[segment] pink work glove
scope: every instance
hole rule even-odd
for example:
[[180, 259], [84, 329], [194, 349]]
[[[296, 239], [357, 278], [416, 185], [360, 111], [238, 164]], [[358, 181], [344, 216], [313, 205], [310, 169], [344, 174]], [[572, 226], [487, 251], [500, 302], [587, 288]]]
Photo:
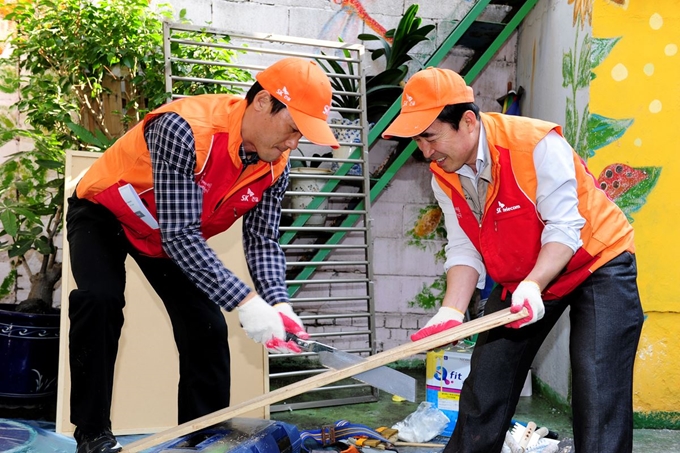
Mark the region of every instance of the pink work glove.
[[506, 327], [515, 328], [519, 328], [534, 323], [542, 318], [545, 312], [544, 304], [541, 295], [541, 291], [539, 286], [536, 282], [529, 280], [524, 280], [517, 286], [516, 290], [512, 293], [511, 312], [516, 313], [522, 310], [522, 308], [527, 308], [529, 314], [525, 318], [506, 324]]
[[237, 307], [240, 322], [247, 336], [257, 342], [264, 344], [267, 349], [272, 352], [289, 353], [300, 353], [301, 349], [292, 341], [286, 341], [286, 332], [291, 332], [304, 339], [309, 338], [300, 320], [287, 303], [281, 303], [273, 307], [265, 302], [261, 297], [257, 296]]
[[437, 313], [437, 314], [432, 317], [424, 327], [411, 336], [411, 341], [417, 341], [432, 335], [457, 326], [463, 323], [464, 314], [455, 308], [442, 306]]
[[274, 309], [279, 313], [283, 321], [284, 327], [286, 332], [296, 335], [299, 338], [305, 340], [309, 339], [309, 334], [305, 331], [303, 323], [299, 317], [294, 312], [289, 303], [279, 303], [274, 305]]

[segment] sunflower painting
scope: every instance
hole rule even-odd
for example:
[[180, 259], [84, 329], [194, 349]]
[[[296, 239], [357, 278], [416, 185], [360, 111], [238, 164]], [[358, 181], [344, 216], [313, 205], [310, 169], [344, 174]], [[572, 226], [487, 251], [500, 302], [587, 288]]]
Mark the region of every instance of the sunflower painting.
[[588, 25], [592, 25], [592, 20], [593, 0], [568, 0], [568, 4], [574, 4], [573, 21], [573, 26], [576, 26], [577, 22], [580, 24], [582, 30], [587, 20]]

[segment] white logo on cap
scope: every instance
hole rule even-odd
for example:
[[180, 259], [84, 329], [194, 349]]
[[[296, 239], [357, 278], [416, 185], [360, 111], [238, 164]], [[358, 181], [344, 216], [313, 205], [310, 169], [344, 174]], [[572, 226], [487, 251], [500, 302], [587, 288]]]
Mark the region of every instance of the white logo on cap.
[[328, 116], [330, 112], [330, 107], [329, 105], [325, 105], [323, 109], [323, 114], [326, 116]]
[[276, 91], [278, 95], [285, 99], [286, 101], [290, 102], [291, 100], [291, 98], [289, 93], [286, 87], [284, 85], [284, 87], [279, 89]]
[[411, 96], [407, 94], [404, 95], [404, 99], [402, 105], [403, 106], [415, 106], [416, 104], [416, 103], [412, 96]]

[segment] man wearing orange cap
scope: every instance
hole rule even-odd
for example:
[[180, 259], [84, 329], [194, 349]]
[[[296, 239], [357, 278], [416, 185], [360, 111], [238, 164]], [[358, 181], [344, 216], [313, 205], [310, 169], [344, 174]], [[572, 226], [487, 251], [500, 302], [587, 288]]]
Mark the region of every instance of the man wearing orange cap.
[[[133, 258], [162, 300], [170, 318], [179, 355], [178, 423], [183, 423], [230, 405], [230, 361], [226, 324], [220, 309], [237, 310], [245, 334], [275, 352], [301, 352], [295, 343], [286, 341], [286, 332], [308, 339], [302, 322], [289, 305], [285, 277], [285, 257], [278, 243], [281, 202], [288, 183], [290, 149], [295, 149], [302, 136], [319, 145], [339, 146], [326, 122], [330, 109], [332, 91], [327, 75], [312, 61], [286, 57], [259, 73], [245, 98], [229, 95], [204, 95], [178, 100], [153, 111], [102, 155], [82, 178], [69, 202], [67, 220], [72, 272], [78, 288], [69, 295], [71, 391], [71, 422], [76, 425], [77, 453], [112, 453], [121, 449], [110, 429], [110, 412], [115, 362], [123, 318], [126, 255]], [[205, 240], [229, 228], [239, 218], [243, 216], [243, 243], [249, 270], [256, 287], [254, 291], [225, 267]]]
[[643, 319], [636, 279], [633, 230], [622, 211], [601, 190], [583, 162], [564, 139], [559, 125], [534, 119], [491, 113], [480, 113], [471, 88], [454, 71], [429, 68], [414, 75], [405, 86], [401, 114], [382, 135], [412, 137], [431, 164], [433, 191], [443, 212], [447, 231], [446, 259], [447, 287], [441, 308], [431, 320], [411, 337], [414, 341], [460, 324], [476, 286], [482, 287], [487, 272], [496, 284], [485, 305], [485, 314], [511, 306], [513, 313], [527, 307], [528, 317], [479, 335], [472, 355], [470, 375], [463, 384], [456, 427], [444, 453], [500, 453], [526, 377], [538, 349], [563, 312], [570, 306], [574, 436], [576, 451], [592, 453], [623, 453], [632, 451], [632, 372]]

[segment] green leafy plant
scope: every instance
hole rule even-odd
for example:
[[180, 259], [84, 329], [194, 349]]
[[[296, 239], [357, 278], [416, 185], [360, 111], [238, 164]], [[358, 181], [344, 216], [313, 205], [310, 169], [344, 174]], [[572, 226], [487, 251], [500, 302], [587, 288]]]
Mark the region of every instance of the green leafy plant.
[[12, 265], [12, 270], [2, 283], [2, 296], [8, 296], [17, 280], [17, 267], [22, 266], [30, 282], [30, 289], [27, 298], [27, 303], [41, 305], [39, 312], [47, 312], [51, 306], [54, 289], [61, 278], [61, 264], [57, 258], [57, 247], [54, 240], [61, 228], [64, 190], [63, 177], [63, 152], [60, 141], [55, 134], [41, 134], [28, 130], [8, 130], [18, 136], [32, 140], [35, 145], [31, 151], [14, 154], [0, 166], [0, 218], [3, 228], [0, 232], [0, 238], [10, 238], [6, 240], [0, 240], [0, 250], [5, 251]]
[[369, 50], [374, 61], [384, 56], [386, 60], [386, 69], [380, 74], [385, 81], [393, 84], [398, 83], [403, 79], [407, 71], [406, 63], [413, 59], [408, 53], [419, 43], [428, 39], [427, 35], [436, 27], [432, 24], [421, 27], [422, 19], [416, 16], [419, 8], [418, 4], [412, 4], [403, 15], [397, 27], [386, 32], [385, 37], [369, 33], [361, 34], [357, 37], [364, 41], [376, 40], [381, 42], [382, 48]]
[[[413, 59], [409, 53], [420, 42], [428, 40], [427, 35], [436, 28], [433, 24], [421, 26], [422, 20], [417, 14], [419, 8], [418, 4], [412, 4], [406, 11], [395, 29], [391, 29], [386, 32], [385, 37], [368, 33], [361, 34], [357, 37], [363, 41], [379, 41], [383, 47], [369, 50], [372, 59], [377, 60], [384, 57], [386, 66], [385, 70], [367, 79], [367, 98], [369, 89], [379, 92], [380, 96], [375, 96], [371, 103], [373, 112], [369, 117], [369, 121], [374, 121], [380, 118], [401, 94], [403, 90], [402, 83], [408, 72], [408, 67], [407, 63]], [[393, 89], [396, 85], [400, 89]]]
[[[147, 0], [102, 0], [95, 2], [79, 0], [17, 0], [5, 7], [6, 19], [17, 23], [17, 32], [7, 40], [13, 51], [0, 70], [0, 90], [11, 93], [18, 91], [20, 99], [9, 112], [0, 114], [0, 145], [18, 139], [27, 150], [16, 153], [0, 165], [0, 250], [6, 252], [12, 269], [0, 284], [0, 298], [17, 290], [17, 269], [23, 268], [30, 281], [29, 297], [51, 307], [54, 289], [61, 277], [61, 263], [57, 260], [58, 248], [54, 240], [62, 228], [64, 185], [64, 158], [67, 149], [103, 151], [141, 119], [146, 112], [159, 106], [170, 97], [165, 87], [163, 44], [163, 20], [172, 18], [172, 12], [166, 4], [156, 13], [151, 9]], [[237, 52], [219, 47], [188, 45], [172, 42], [171, 49], [173, 54], [172, 73], [177, 76], [217, 80], [215, 83], [194, 83], [182, 80], [173, 85], [173, 93], [185, 95], [221, 92], [238, 93], [242, 91], [226, 81], [252, 81], [250, 72], [223, 65], [235, 59]], [[229, 43], [229, 37], [200, 32], [176, 32], [173, 37], [196, 42]], [[183, 9], [178, 16], [185, 22], [186, 13]], [[119, 104], [112, 104], [112, 98], [123, 99]], [[219, 61], [216, 65], [203, 64], [204, 61]], [[19, 117], [24, 119], [25, 125], [16, 124]]]
[[[402, 83], [408, 72], [408, 63], [413, 58], [408, 54], [417, 44], [428, 39], [427, 35], [436, 27], [432, 25], [421, 26], [422, 19], [416, 16], [419, 8], [418, 4], [413, 4], [405, 12], [396, 28], [388, 30], [384, 37], [369, 33], [359, 34], [358, 38], [363, 41], [380, 41], [381, 47], [369, 50], [372, 60], [385, 59], [385, 69], [377, 74], [366, 77], [366, 93], [369, 122], [375, 122], [380, 118], [401, 94], [403, 90]], [[319, 63], [327, 72], [337, 76], [330, 75], [331, 83], [335, 91], [358, 92], [357, 80], [346, 77], [355, 75], [353, 67], [342, 65], [336, 61], [319, 59]], [[337, 95], [332, 99], [336, 107], [355, 109], [359, 108], [359, 98], [355, 96], [343, 95]], [[352, 120], [358, 117], [355, 112], [342, 113], [343, 117]], [[349, 58], [349, 52], [345, 50], [345, 57]]]

